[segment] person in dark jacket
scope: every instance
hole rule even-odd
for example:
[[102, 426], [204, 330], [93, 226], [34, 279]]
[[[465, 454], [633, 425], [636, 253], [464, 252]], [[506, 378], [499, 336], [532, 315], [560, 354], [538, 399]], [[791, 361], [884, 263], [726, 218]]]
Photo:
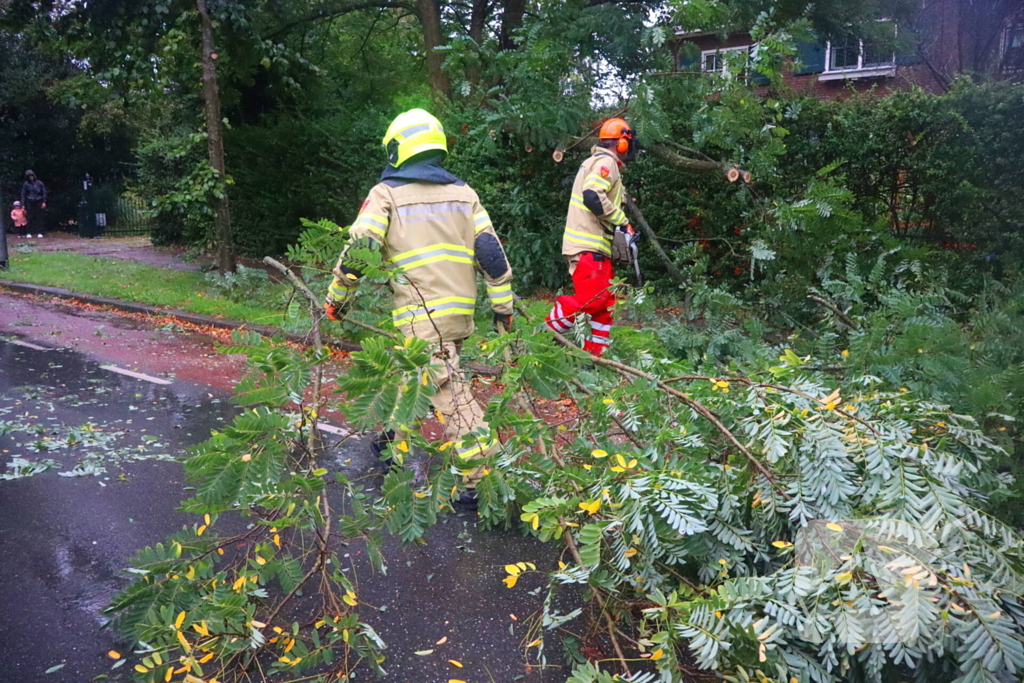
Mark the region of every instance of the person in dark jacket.
[[30, 169], [25, 172], [25, 181], [22, 187], [21, 200], [27, 212], [28, 221], [27, 226], [29, 233], [37, 233], [41, 238], [44, 222], [44, 212], [46, 208], [47, 192], [45, 184], [38, 179], [34, 171]]

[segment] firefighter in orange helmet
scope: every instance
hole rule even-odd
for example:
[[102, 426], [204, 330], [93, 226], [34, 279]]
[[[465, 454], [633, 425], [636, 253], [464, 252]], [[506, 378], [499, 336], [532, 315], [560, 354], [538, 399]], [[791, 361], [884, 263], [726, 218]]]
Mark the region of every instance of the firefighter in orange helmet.
[[622, 265], [635, 261], [638, 237], [623, 212], [624, 192], [619, 171], [623, 164], [635, 158], [639, 144], [627, 122], [621, 118], [611, 118], [600, 127], [598, 144], [592, 148], [592, 154], [580, 167], [573, 185], [562, 243], [562, 254], [567, 258], [569, 271], [573, 281], [574, 294], [559, 297], [546, 319], [548, 327], [562, 334], [571, 328], [581, 313], [589, 314], [591, 333], [583, 348], [599, 358], [609, 346], [615, 300], [610, 284], [614, 276], [613, 262]]

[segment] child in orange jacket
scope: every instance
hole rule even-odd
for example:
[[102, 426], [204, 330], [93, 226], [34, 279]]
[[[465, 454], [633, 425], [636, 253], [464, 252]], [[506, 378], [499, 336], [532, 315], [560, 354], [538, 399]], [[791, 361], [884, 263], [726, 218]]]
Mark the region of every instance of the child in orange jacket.
[[15, 201], [10, 215], [14, 225], [14, 234], [20, 233], [23, 228], [27, 225], [27, 214], [24, 208], [21, 201]]

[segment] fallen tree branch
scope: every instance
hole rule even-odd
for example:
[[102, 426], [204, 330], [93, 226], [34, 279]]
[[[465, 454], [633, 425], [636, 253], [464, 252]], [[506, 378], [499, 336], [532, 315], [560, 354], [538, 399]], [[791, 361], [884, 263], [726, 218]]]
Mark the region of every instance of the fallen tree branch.
[[[607, 609], [607, 605], [602, 594], [598, 588], [591, 586], [592, 591], [605, 618], [609, 636], [624, 674], [630, 676], [630, 670], [623, 652], [616, 636], [616, 628], [613, 620]], [[576, 563], [581, 567], [585, 566], [568, 526], [564, 518], [559, 518], [559, 522], [563, 530], [563, 537], [568, 548]]]
[[687, 281], [681, 272], [662, 247], [655, 233], [646, 220], [641, 211], [627, 192], [625, 195], [625, 207], [632, 213], [634, 218], [640, 226], [647, 238], [651, 243], [656, 252], [670, 274], [681, 287], [687, 287]]
[[859, 324], [844, 313], [835, 305], [829, 301], [821, 297], [814, 295], [807, 295], [808, 299], [816, 302], [830, 310], [848, 327], [854, 330], [859, 330], [860, 328]]
[[[776, 480], [775, 475], [764, 466], [736, 437], [711, 410], [695, 399], [686, 394], [675, 389], [668, 383], [644, 371], [625, 364], [598, 357], [588, 356], [589, 360], [595, 364], [614, 369], [624, 376], [629, 377], [638, 377], [655, 382], [659, 389], [683, 402], [708, 421], [731, 443], [743, 454], [751, 465], [775, 490], [782, 498], [789, 500], [788, 496]], [[578, 350], [578, 346], [559, 333], [552, 330], [551, 332], [558, 343], [567, 348]]]

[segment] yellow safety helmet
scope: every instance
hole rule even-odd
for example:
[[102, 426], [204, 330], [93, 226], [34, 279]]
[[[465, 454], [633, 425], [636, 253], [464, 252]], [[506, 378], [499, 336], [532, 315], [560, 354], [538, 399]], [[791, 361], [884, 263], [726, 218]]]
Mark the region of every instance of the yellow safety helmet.
[[400, 166], [411, 157], [430, 150], [440, 150], [447, 155], [447, 139], [442, 126], [438, 119], [425, 110], [416, 108], [405, 112], [397, 116], [390, 125], [382, 141], [387, 153], [389, 163], [394, 166]]

